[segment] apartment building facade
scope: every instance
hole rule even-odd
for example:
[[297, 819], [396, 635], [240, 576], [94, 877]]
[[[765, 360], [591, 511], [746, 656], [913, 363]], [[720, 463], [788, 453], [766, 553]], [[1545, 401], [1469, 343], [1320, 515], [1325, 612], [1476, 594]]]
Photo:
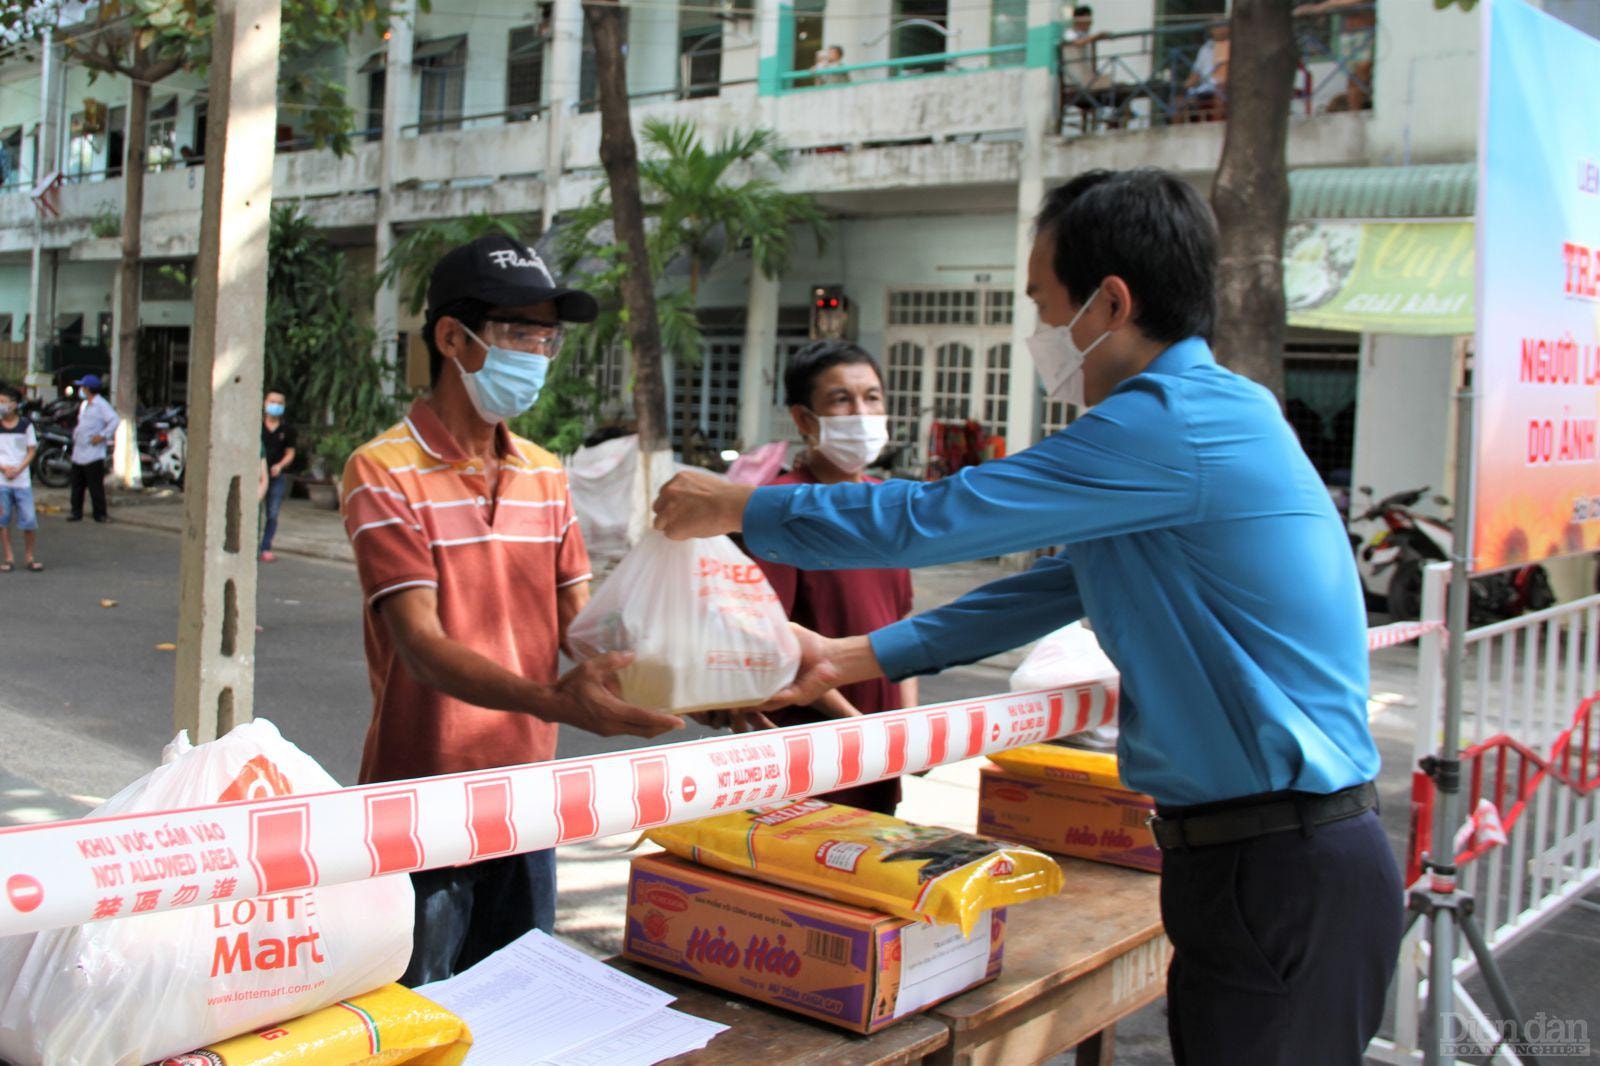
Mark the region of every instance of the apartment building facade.
[[[651, 117], [690, 120], [707, 136], [758, 126], [774, 129], [792, 155], [781, 185], [813, 194], [832, 218], [832, 239], [821, 250], [803, 236], [783, 277], [768, 279], [735, 250], [700, 285], [706, 357], [673, 373], [675, 430], [698, 424], [715, 447], [749, 446], [790, 432], [780, 390], [784, 357], [806, 339], [811, 287], [838, 284], [849, 297], [855, 337], [884, 360], [893, 422], [908, 471], [921, 467], [934, 421], [974, 419], [1015, 451], [1065, 423], [1070, 412], [1043, 399], [1023, 341], [1036, 325], [1023, 290], [1031, 216], [1048, 186], [1093, 167], [1164, 166], [1209, 191], [1227, 127], [1225, 103], [1204, 99], [1208, 26], [1226, 19], [1226, 0], [1102, 0], [1094, 6], [1091, 46], [1072, 45], [1072, 6], [1044, 0], [776, 0], [643, 1], [627, 4], [627, 64], [635, 124]], [[359, 133], [348, 155], [308, 147], [291, 108], [281, 109], [273, 197], [296, 205], [360, 262], [376, 265], [410, 225], [482, 211], [529, 217], [542, 229], [590, 196], [601, 176], [593, 64], [578, 0], [510, 4], [437, 0], [426, 13], [403, 17], [322, 61], [356, 110]], [[1414, 167], [1470, 169], [1477, 132], [1478, 18], [1422, 0], [1380, 0], [1296, 23], [1303, 55], [1289, 122], [1296, 220], [1470, 220], [1471, 201], [1385, 197], [1383, 191]], [[43, 385], [58, 366], [101, 356], [116, 333], [114, 286], [127, 84], [74, 66], [60, 51], [0, 61], [0, 340], [25, 341], [30, 380]], [[1389, 480], [1445, 485], [1450, 368], [1461, 347], [1450, 337], [1295, 327], [1287, 351], [1291, 394], [1318, 415], [1329, 475], [1390, 489]], [[180, 272], [196, 253], [204, 156], [205, 84], [181, 73], [154, 87], [143, 225], [141, 397], [150, 402], [183, 396], [191, 311]], [[417, 330], [390, 290], [379, 290], [371, 312], [380, 336], [396, 340]], [[1438, 437], [1395, 470], [1388, 421], [1404, 403], [1407, 432]], [[1585, 4], [1546, 0], [1548, 10], [1582, 23]]]

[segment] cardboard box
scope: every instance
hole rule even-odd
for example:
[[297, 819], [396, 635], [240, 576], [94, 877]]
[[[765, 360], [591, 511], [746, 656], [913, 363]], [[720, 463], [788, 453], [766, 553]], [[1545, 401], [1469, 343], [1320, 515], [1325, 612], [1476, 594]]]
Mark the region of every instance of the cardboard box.
[[1150, 797], [1123, 788], [1100, 784], [1069, 783], [1019, 775], [987, 766], [980, 771], [978, 830], [979, 834], [1030, 845], [1052, 853], [1155, 872], [1161, 870], [1161, 855], [1147, 822], [1155, 807]]
[[1003, 952], [1005, 909], [996, 910], [965, 939], [957, 927], [917, 923], [694, 865], [665, 854], [647, 854], [632, 859], [623, 954], [630, 959], [858, 1033], [871, 1033], [999, 975]]

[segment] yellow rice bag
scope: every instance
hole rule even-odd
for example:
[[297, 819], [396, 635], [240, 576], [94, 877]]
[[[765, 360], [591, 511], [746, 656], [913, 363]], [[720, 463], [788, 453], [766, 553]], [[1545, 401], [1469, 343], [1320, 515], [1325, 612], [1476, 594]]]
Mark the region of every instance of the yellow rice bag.
[[672, 853], [698, 863], [916, 921], [959, 925], [966, 936], [983, 912], [1059, 893], [1064, 879], [1055, 860], [1034, 849], [936, 827], [914, 825], [889, 816], [813, 799], [730, 813], [649, 831], [647, 837]]
[[406, 1066], [462, 1066], [473, 1040], [465, 1022], [449, 1011], [402, 985], [392, 984], [261, 1031], [241, 1035], [165, 1061], [162, 1066]]
[[1117, 755], [1107, 752], [1095, 752], [1046, 742], [993, 753], [988, 759], [1011, 774], [1034, 779], [1086, 784], [1122, 789], [1127, 788], [1120, 780]]

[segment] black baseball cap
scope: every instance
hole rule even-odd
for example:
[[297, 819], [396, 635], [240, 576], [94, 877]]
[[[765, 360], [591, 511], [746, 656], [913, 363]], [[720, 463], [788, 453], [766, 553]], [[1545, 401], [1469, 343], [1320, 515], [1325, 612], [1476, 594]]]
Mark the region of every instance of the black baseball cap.
[[432, 271], [427, 297], [430, 319], [457, 302], [469, 299], [500, 307], [518, 306], [553, 300], [560, 320], [575, 323], [591, 323], [598, 317], [599, 307], [593, 294], [557, 285], [549, 268], [532, 248], [504, 234], [482, 236], [443, 255]]

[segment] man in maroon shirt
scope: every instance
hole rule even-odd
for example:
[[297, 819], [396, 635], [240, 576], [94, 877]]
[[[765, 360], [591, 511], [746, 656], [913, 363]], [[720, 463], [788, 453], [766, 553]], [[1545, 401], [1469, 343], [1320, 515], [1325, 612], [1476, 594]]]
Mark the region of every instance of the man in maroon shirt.
[[[789, 472], [776, 475], [768, 484], [822, 483], [874, 481], [863, 473], [888, 441], [882, 374], [876, 360], [862, 348], [841, 340], [815, 341], [792, 356], [785, 376], [786, 403], [807, 447]], [[908, 569], [806, 571], [757, 558], [791, 620], [826, 636], [862, 635], [908, 616], [912, 608], [912, 584]], [[897, 683], [879, 678], [840, 687], [840, 693], [864, 714], [915, 705], [916, 679]], [[845, 789], [820, 798], [892, 815], [902, 795], [898, 777], [885, 781]], [[776, 725], [794, 725], [830, 717], [808, 707], [794, 707], [768, 715]]]

